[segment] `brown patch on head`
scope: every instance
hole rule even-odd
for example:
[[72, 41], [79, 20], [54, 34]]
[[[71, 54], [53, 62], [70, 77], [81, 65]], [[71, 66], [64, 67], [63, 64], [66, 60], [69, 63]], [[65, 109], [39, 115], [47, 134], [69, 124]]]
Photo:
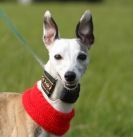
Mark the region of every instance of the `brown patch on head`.
[[80, 46], [80, 50], [86, 53], [87, 53], [88, 49], [88, 47], [81, 42], [80, 39], [75, 40], [77, 41], [77, 42]]

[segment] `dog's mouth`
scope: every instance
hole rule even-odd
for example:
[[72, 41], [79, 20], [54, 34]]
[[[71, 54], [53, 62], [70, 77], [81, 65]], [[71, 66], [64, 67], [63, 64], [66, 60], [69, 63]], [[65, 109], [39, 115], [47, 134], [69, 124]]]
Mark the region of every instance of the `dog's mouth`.
[[71, 90], [71, 89], [75, 89], [77, 86], [78, 85], [77, 82], [66, 82], [65, 85], [65, 87]]

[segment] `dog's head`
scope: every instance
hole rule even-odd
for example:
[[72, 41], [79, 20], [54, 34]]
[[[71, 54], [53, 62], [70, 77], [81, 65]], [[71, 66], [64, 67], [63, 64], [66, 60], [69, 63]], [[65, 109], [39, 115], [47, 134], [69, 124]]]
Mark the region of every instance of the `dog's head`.
[[88, 50], [94, 42], [93, 27], [92, 17], [90, 11], [85, 11], [76, 27], [76, 38], [74, 39], [64, 39], [60, 38], [58, 28], [50, 12], [48, 11], [46, 11], [44, 15], [43, 32], [43, 41], [45, 45], [49, 52], [49, 61], [53, 70], [57, 77], [57, 79], [61, 79], [62, 83], [70, 87], [71, 86], [76, 86], [86, 69], [89, 61]]

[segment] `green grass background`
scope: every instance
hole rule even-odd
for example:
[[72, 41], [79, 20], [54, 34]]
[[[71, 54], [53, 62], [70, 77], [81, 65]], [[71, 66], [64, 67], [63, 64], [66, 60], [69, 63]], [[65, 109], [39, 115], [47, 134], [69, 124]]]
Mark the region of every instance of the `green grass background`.
[[[41, 59], [46, 62], [48, 58], [47, 50], [44, 47], [42, 40], [42, 30], [43, 12], [47, 9], [51, 10], [58, 25], [62, 37], [75, 37], [75, 28], [77, 23], [84, 10], [89, 9], [92, 11], [95, 30], [95, 35], [96, 39], [95, 43], [90, 51], [91, 57], [91, 62], [89, 67], [81, 82], [81, 92], [79, 100], [75, 105], [76, 111], [76, 116], [73, 121], [70, 131], [67, 133], [66, 137], [133, 137], [133, 27], [133, 4], [132, 0], [108, 0], [101, 4], [77, 3], [48, 3], [25, 6], [10, 3], [0, 3], [0, 8], [6, 12], [13, 22], [28, 41], [31, 46]], [[37, 63], [5, 25], [5, 24], [0, 17], [0, 91], [7, 91], [20, 92], [29, 87], [41, 77], [43, 71]]]

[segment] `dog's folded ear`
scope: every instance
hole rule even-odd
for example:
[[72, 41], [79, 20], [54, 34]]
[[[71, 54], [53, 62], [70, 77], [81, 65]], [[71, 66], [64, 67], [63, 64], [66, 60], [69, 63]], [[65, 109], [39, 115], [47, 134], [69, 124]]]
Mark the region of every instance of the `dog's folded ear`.
[[94, 42], [93, 26], [92, 16], [90, 11], [86, 10], [88, 11], [85, 11], [85, 12], [82, 16], [79, 22], [76, 27], [76, 34], [77, 38], [79, 38], [81, 42], [82, 43], [87, 46], [88, 46], [89, 49], [90, 47]]
[[55, 40], [56, 39], [60, 38], [59, 37], [58, 28], [53, 18], [52, 17], [51, 13], [49, 13], [51, 12], [47, 10], [44, 14], [44, 18], [43, 29], [43, 40], [45, 45], [47, 46], [52, 44]]

